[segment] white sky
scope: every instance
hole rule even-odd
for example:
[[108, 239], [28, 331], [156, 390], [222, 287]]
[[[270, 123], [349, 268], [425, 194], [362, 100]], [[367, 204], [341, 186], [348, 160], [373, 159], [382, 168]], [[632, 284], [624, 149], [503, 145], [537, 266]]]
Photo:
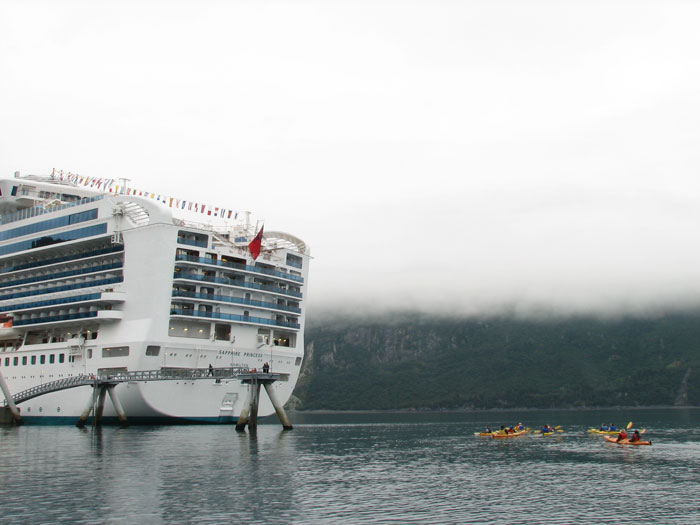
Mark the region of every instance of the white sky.
[[54, 168], [102, 178], [130, 177], [133, 186], [214, 205], [253, 211], [269, 230], [286, 230], [311, 245], [310, 306], [318, 311], [330, 307], [388, 307], [463, 312], [645, 312], [700, 304], [700, 147], [700, 3], [689, 1], [371, 1], [25, 1], [1, 0], [0, 5], [0, 175], [49, 173]]

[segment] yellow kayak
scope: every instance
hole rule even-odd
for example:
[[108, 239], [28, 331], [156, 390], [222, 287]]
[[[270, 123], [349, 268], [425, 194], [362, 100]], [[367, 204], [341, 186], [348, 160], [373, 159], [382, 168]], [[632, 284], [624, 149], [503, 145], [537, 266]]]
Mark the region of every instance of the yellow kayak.
[[589, 433], [604, 435], [608, 435], [615, 436], [619, 435], [620, 431], [619, 430], [611, 431], [601, 430], [592, 428], [588, 430], [588, 434]]

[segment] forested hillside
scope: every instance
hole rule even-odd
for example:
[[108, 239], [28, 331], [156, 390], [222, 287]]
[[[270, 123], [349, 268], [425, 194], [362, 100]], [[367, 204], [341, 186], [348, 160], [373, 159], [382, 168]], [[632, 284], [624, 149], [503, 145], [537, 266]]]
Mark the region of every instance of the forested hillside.
[[295, 406], [300, 409], [397, 409], [563, 407], [678, 405], [700, 405], [700, 313], [660, 317], [653, 319], [527, 321], [510, 319], [460, 320], [417, 315], [388, 316], [370, 319], [339, 318], [332, 321], [309, 323], [306, 330], [306, 356], [300, 380], [295, 391]]

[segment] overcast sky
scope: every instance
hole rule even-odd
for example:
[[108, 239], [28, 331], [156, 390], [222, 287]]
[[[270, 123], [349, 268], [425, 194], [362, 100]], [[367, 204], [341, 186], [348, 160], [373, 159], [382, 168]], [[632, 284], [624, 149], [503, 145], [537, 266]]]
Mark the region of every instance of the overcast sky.
[[312, 249], [309, 295], [311, 307], [406, 308], [465, 313], [642, 313], [700, 304], [700, 3], [689, 1], [378, 1], [31, 1], [0, 1], [0, 176], [14, 173], [50, 174], [52, 167], [88, 176], [132, 179], [132, 186], [255, 213], [268, 230], [285, 230], [304, 239]]

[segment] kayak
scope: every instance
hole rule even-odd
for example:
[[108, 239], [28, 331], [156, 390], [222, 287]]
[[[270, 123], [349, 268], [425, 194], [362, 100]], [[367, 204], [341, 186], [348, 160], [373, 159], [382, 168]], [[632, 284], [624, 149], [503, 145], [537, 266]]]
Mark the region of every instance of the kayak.
[[591, 428], [587, 431], [590, 433], [598, 434], [603, 435], [611, 435], [615, 436], [619, 435], [620, 431], [618, 430], [612, 431], [608, 431]]
[[620, 445], [650, 445], [653, 443], [650, 441], [631, 441], [628, 439], [624, 439], [619, 441], [615, 438], [610, 436], [605, 436], [606, 442], [614, 443]]
[[512, 433], [503, 434], [499, 433], [495, 433], [493, 434], [493, 438], [512, 438], [521, 436], [529, 434], [527, 430], [523, 430], [523, 431]]
[[[489, 432], [474, 432], [474, 435], [478, 437], [491, 437], [495, 435], [501, 435], [501, 437], [510, 437], [510, 435], [506, 436], [501, 434], [503, 433], [500, 430]], [[519, 435], [523, 433], [527, 433], [531, 431], [531, 428], [525, 428], [521, 431], [518, 431]]]

